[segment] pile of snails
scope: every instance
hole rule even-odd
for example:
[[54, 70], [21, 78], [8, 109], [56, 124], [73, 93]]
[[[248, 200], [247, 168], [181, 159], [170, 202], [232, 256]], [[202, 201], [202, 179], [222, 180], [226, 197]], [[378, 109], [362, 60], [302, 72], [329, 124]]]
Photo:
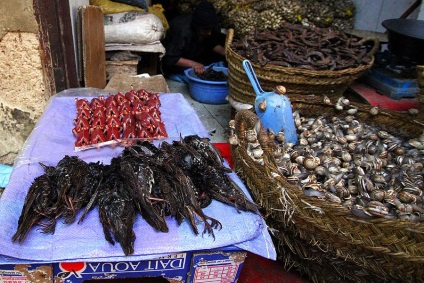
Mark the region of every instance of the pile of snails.
[[[234, 28], [235, 34], [241, 37], [255, 31], [262, 31], [269, 28], [276, 28], [285, 22], [290, 23], [298, 23], [304, 26], [317, 27], [329, 27], [336, 30], [344, 30], [353, 29], [356, 10], [355, 3], [351, 0], [323, 0], [319, 1], [309, 0], [269, 0], [265, 1], [253, 0], [210, 0], [220, 17], [222, 28]], [[176, 5], [177, 12], [182, 14], [189, 13], [194, 9], [201, 0], [179, 0]]]
[[[349, 100], [341, 97], [335, 105], [337, 111], [346, 111], [346, 115], [338, 117], [325, 117], [307, 118], [300, 115], [298, 111], [294, 111], [293, 115], [299, 138], [297, 144], [285, 143], [283, 132], [278, 133], [268, 132], [269, 137], [275, 141], [276, 146], [273, 153], [279, 172], [292, 184], [303, 191], [305, 195], [340, 204], [350, 209], [355, 215], [365, 218], [383, 217], [390, 219], [403, 219], [418, 222], [424, 222], [424, 133], [413, 139], [405, 140], [379, 128], [359, 121], [355, 115], [358, 109], [350, 105]], [[247, 150], [252, 159], [263, 165], [263, 151], [257, 139], [258, 135], [257, 130], [251, 129], [246, 131], [244, 139], [247, 143]], [[228, 141], [232, 144], [238, 143], [238, 138], [233, 133]], [[378, 108], [374, 107], [369, 111], [374, 115], [378, 114]], [[328, 103], [328, 98], [324, 96], [324, 103]]]

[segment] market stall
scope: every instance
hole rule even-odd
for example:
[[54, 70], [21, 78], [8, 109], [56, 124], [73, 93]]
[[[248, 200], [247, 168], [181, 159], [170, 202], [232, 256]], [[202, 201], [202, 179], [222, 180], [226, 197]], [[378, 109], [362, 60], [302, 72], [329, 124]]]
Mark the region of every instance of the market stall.
[[[180, 226], [174, 221], [168, 221], [169, 233], [158, 233], [140, 217], [137, 217], [134, 227], [136, 237], [133, 254], [125, 257], [119, 245], [113, 246], [105, 240], [96, 208], [89, 212], [85, 220], [80, 224], [75, 223], [70, 225], [64, 224], [59, 218], [54, 234], [44, 234], [38, 229], [34, 227], [22, 243], [13, 243], [11, 239], [16, 230], [26, 194], [34, 179], [42, 174], [43, 170], [39, 163], [54, 165], [66, 155], [77, 156], [86, 161], [110, 163], [111, 158], [118, 156], [123, 150], [122, 146], [108, 146], [75, 152], [74, 147], [75, 137], [72, 131], [76, 110], [75, 99], [84, 97], [88, 99], [107, 93], [98, 89], [70, 89], [55, 95], [51, 100], [16, 161], [10, 181], [1, 198], [0, 213], [4, 223], [0, 238], [0, 249], [2, 253], [1, 264], [41, 262], [42, 263], [86, 261], [92, 262], [137, 261], [153, 259], [165, 255], [202, 250], [220, 250], [228, 247], [252, 252], [267, 258], [276, 259], [276, 254], [265, 223], [259, 214], [247, 212], [239, 212], [233, 207], [214, 201], [203, 210], [210, 216], [220, 220], [223, 229], [215, 231], [215, 238], [207, 235], [195, 235], [187, 223], [183, 222]], [[155, 146], [165, 141], [179, 140], [181, 136], [194, 134], [208, 138], [208, 133], [195, 112], [181, 94], [164, 93], [160, 95], [162, 118], [166, 125], [168, 138], [154, 141]], [[230, 176], [248, 194], [243, 184], [234, 172]]]

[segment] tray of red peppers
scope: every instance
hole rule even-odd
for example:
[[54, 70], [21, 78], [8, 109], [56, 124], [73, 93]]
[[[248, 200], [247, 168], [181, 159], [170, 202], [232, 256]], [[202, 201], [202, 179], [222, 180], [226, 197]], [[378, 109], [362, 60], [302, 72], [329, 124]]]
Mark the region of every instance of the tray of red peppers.
[[161, 118], [159, 93], [150, 92], [144, 89], [136, 90], [132, 89], [125, 93], [120, 92], [106, 96], [102, 95], [90, 99], [84, 98], [75, 98], [76, 106], [76, 117], [73, 121], [75, 125], [72, 131], [76, 139], [74, 145], [76, 151], [92, 148], [96, 148], [107, 145], [127, 144], [137, 140], [148, 140], [159, 139], [168, 137], [164, 123]]

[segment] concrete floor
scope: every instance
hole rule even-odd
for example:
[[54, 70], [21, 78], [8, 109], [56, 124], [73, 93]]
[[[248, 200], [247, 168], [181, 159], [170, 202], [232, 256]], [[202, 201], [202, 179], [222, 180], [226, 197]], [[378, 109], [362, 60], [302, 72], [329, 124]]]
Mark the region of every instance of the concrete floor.
[[229, 103], [218, 105], [200, 103], [194, 100], [190, 95], [189, 88], [187, 84], [181, 83], [175, 81], [167, 80], [168, 87], [171, 93], [181, 93], [187, 100], [196, 112], [200, 119], [203, 123], [206, 128], [210, 133], [211, 137], [211, 141], [215, 143], [222, 143], [228, 141], [228, 137], [229, 129], [228, 124], [231, 118], [231, 106]]

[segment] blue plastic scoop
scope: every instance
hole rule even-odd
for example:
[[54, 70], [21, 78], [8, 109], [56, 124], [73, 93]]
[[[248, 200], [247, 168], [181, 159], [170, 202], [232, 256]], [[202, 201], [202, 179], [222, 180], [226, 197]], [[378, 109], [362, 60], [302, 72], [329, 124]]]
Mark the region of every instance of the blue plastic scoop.
[[243, 66], [256, 94], [255, 105], [254, 105], [256, 113], [260, 119], [263, 125], [266, 130], [270, 129], [276, 134], [283, 131], [286, 142], [292, 143], [296, 143], [298, 139], [296, 132], [291, 104], [287, 97], [284, 94], [284, 92], [280, 94], [275, 92], [264, 92], [261, 87], [251, 64], [249, 60], [243, 60]]

